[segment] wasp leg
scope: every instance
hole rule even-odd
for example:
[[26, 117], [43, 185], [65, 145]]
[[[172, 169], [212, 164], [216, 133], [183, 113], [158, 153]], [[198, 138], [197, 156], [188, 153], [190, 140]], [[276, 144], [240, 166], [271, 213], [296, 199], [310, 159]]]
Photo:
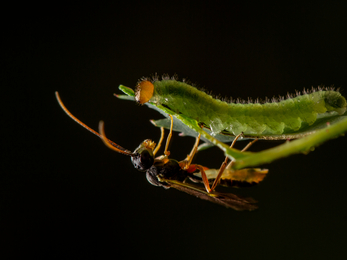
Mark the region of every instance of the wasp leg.
[[[207, 177], [204, 171], [201, 171], [200, 169], [204, 184], [207, 191], [208, 192], [210, 192], [214, 190], [218, 184], [223, 173], [226, 167], [230, 167], [232, 165], [233, 161], [232, 160], [228, 166], [228, 163], [229, 159], [226, 155], [225, 159], [222, 164], [214, 181], [211, 188], [210, 188]], [[238, 135], [237, 135], [230, 146], [231, 149], [235, 144], [238, 139], [244, 134], [242, 133]], [[242, 152], [247, 150], [257, 139], [255, 139], [246, 146], [242, 151]]]
[[247, 150], [251, 145], [257, 141], [258, 141], [258, 138], [257, 138], [253, 140], [246, 145], [243, 149], [243, 150], [240, 151], [243, 152]]
[[[257, 141], [258, 141], [258, 138], [257, 138], [253, 140], [246, 145], [241, 151], [242, 152], [246, 151], [247, 149]], [[233, 163], [233, 161], [231, 161], [227, 166], [226, 168], [231, 168], [231, 167]]]
[[160, 148], [164, 138], [164, 128], [162, 127], [159, 129], [161, 130], [161, 134], [160, 139], [154, 151], [153, 152], [153, 156], [154, 154], [154, 157]]
[[204, 185], [207, 192], [209, 193], [213, 190], [210, 187], [208, 179], [204, 170], [203, 166], [199, 165], [195, 165], [198, 170], [200, 171], [203, 182]]
[[197, 152], [198, 147], [199, 145], [200, 137], [201, 135], [199, 134], [197, 138], [196, 136], [196, 140], [194, 145], [189, 155], [187, 155], [186, 159], [180, 162], [180, 165], [183, 170], [188, 170], [194, 157]]
[[172, 115], [169, 115], [171, 120], [170, 131], [168, 136], [167, 139], [165, 148], [164, 153], [165, 156], [169, 156], [170, 154], [169, 150], [168, 152], [168, 147], [171, 140], [173, 127], [173, 119]]

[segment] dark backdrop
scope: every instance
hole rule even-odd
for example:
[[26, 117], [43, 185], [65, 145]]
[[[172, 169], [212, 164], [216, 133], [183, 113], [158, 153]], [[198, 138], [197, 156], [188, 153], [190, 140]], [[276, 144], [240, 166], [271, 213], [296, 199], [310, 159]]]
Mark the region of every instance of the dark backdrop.
[[[169, 258], [262, 259], [344, 259], [347, 227], [346, 160], [346, 136], [329, 141], [307, 155], [294, 155], [265, 166], [271, 170], [264, 182], [254, 188], [234, 190], [238, 194], [258, 199], [260, 209], [254, 212], [238, 212], [203, 201], [174, 190], [166, 190], [149, 185], [144, 175], [133, 168], [129, 158], [106, 148], [101, 141], [68, 118], [59, 107], [54, 96], [54, 91], [58, 90], [67, 107], [81, 120], [96, 130], [99, 119], [105, 120], [108, 137], [132, 151], [145, 138], [159, 139], [159, 131], [148, 120], [162, 118], [157, 112], [130, 102], [116, 99], [112, 93], [119, 93], [118, 84], [134, 87], [139, 78], [157, 73], [175, 74], [222, 96], [263, 98], [321, 85], [341, 87], [345, 96], [347, 88], [347, 34], [346, 3], [342, 1], [301, 1], [293, 4], [240, 3], [236, 4], [205, 0], [195, 5], [183, 0], [170, 3], [128, 3], [65, 5], [58, 3], [45, 6], [32, 4], [19, 5], [3, 11], [4, 58], [5, 68], [2, 75], [3, 103], [2, 121], [4, 152], [1, 175], [0, 234], [2, 240], [0, 254], [35, 256], [45, 259], [95, 257], [108, 253], [111, 258], [132, 256]], [[194, 139], [175, 135], [171, 146], [172, 158], [183, 159], [194, 144]], [[211, 167], [219, 167], [224, 155], [216, 148], [200, 153], [195, 161]], [[260, 141], [251, 148], [258, 151], [270, 147], [272, 143]]]

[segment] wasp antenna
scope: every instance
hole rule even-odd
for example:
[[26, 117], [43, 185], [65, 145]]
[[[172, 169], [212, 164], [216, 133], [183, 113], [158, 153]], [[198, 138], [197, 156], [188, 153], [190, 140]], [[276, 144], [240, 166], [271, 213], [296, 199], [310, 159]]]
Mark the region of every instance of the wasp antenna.
[[[103, 139], [103, 137], [97, 132], [91, 128], [89, 127], [78, 119], [66, 108], [61, 99], [59, 95], [58, 91], [56, 91], [55, 94], [57, 100], [60, 106], [67, 115], [77, 123], [95, 135]], [[115, 148], [115, 150], [121, 153], [129, 155], [132, 154], [131, 152], [118, 145], [112, 141], [104, 137], [109, 145]]]
[[102, 140], [106, 146], [115, 151], [126, 155], [133, 156], [133, 153], [123, 148], [118, 145], [117, 146], [117, 147], [114, 146], [109, 143], [109, 139], [107, 138], [106, 137], [104, 129], [104, 122], [101, 120], [99, 123], [99, 135]]

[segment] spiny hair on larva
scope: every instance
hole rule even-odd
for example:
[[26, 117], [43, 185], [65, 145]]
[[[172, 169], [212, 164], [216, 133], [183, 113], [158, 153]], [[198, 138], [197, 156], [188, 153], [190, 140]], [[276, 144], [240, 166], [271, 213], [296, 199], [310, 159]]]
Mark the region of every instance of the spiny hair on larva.
[[[252, 97], [250, 97], [246, 100], [239, 98], [234, 99], [231, 97], [224, 97], [219, 94], [215, 94], [210, 90], [205, 89], [204, 87], [200, 87], [196, 84], [193, 83], [188, 80], [183, 78], [181, 81], [182, 82], [192, 86], [196, 88], [200, 91], [204, 92], [209, 95], [216, 99], [220, 100], [227, 103], [244, 104], [250, 104], [257, 103], [261, 104], [270, 103], [276, 103], [284, 100], [289, 99], [319, 91], [335, 91], [340, 92], [340, 88], [335, 89], [334, 85], [327, 87], [323, 85], [320, 85], [316, 88], [312, 86], [311, 89], [305, 89], [305, 88], [301, 91], [295, 90], [295, 95], [288, 92], [286, 96], [281, 96], [275, 97], [275, 96], [270, 99], [267, 97], [263, 98], [265, 99], [257, 98], [254, 101]], [[146, 80], [152, 82], [163, 80], [172, 80], [179, 81], [179, 78], [177, 74], [170, 76], [168, 74], [164, 74], [160, 77], [156, 72], [152, 76], [148, 77], [143, 77], [137, 82], [139, 83]]]

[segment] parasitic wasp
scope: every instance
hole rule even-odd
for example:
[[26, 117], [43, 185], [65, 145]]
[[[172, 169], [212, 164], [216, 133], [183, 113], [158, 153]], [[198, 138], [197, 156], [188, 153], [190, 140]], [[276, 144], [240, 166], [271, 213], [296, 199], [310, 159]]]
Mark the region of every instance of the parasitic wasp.
[[[99, 127], [99, 132], [97, 132], [86, 125], [74, 116], [64, 105], [59, 96], [58, 92], [55, 93], [59, 104], [68, 116], [89, 131], [102, 139], [106, 146], [117, 152], [131, 157], [131, 161], [134, 167], [138, 170], [146, 173], [147, 180], [153, 185], [165, 188], [165, 189], [172, 188], [182, 191], [199, 198], [205, 200], [230, 208], [237, 210], [253, 210], [257, 208], [256, 201], [250, 198], [242, 198], [231, 193], [224, 193], [215, 191], [216, 185], [229, 186], [248, 186], [256, 184], [263, 180], [268, 171], [267, 169], [249, 168], [238, 170], [232, 170], [233, 161], [229, 162], [228, 156], [225, 158], [219, 170], [208, 168], [198, 164], [192, 164], [193, 157], [196, 154], [200, 139], [200, 135], [196, 137], [196, 141], [190, 153], [185, 160], [179, 161], [169, 158], [170, 153], [168, 149], [172, 134], [173, 124], [173, 117], [169, 115], [171, 119], [171, 125], [169, 134], [167, 138], [164, 153], [165, 154], [155, 157], [164, 140], [164, 128], [161, 128], [161, 136], [157, 146], [152, 140], [146, 139], [132, 152], [120, 146], [106, 137], [104, 130], [104, 123], [100, 120]], [[258, 139], [255, 139], [246, 146], [242, 151], [246, 150]], [[239, 134], [231, 145], [232, 148], [236, 141], [242, 134]], [[202, 182], [203, 186], [196, 184]]]

